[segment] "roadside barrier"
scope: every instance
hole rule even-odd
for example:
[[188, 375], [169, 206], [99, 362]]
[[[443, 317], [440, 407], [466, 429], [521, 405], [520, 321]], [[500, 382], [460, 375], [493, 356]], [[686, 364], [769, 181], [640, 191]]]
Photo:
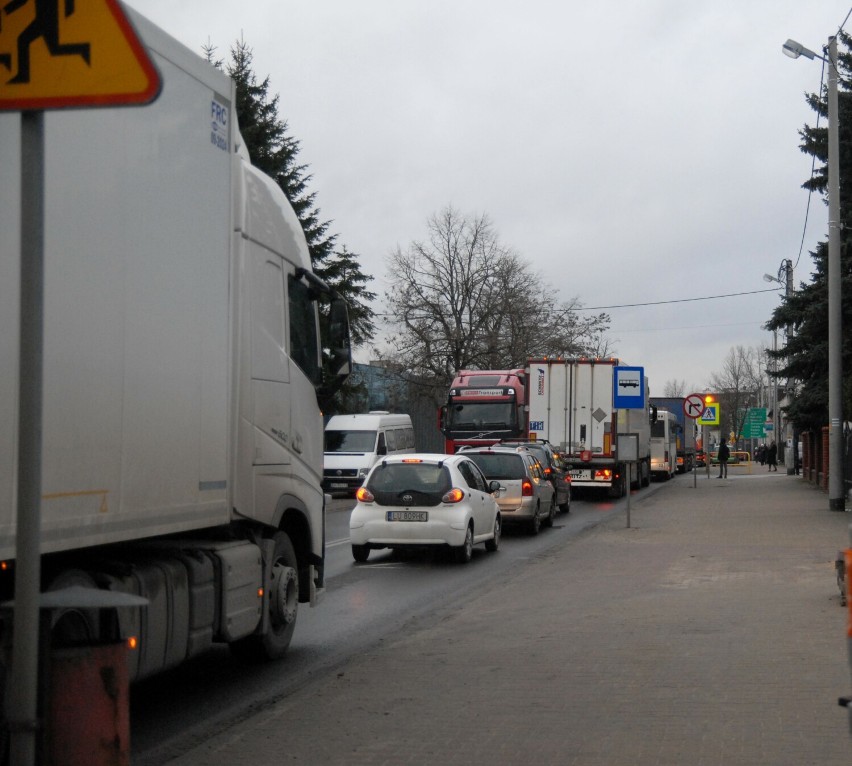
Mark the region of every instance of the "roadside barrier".
[[[745, 468], [750, 475], [753, 471], [753, 463], [751, 455], [748, 451], [733, 451], [732, 449], [727, 465], [728, 469], [737, 468]], [[711, 466], [718, 466], [718, 452], [711, 452]]]

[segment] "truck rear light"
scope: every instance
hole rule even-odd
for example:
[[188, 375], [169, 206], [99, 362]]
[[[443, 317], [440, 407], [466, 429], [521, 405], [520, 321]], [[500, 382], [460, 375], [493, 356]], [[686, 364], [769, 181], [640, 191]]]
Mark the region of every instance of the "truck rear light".
[[464, 499], [464, 492], [459, 488], [451, 488], [442, 498], [442, 503], [452, 504], [460, 502]]
[[360, 502], [369, 503], [374, 502], [375, 499], [371, 492], [365, 487], [361, 486], [356, 492], [356, 499]]
[[595, 480], [608, 481], [612, 479], [613, 475], [613, 471], [610, 469], [596, 469], [594, 476]]
[[526, 497], [533, 496], [533, 487], [532, 483], [529, 479], [525, 478], [522, 481], [522, 487], [521, 485], [522, 492], [522, 496]]

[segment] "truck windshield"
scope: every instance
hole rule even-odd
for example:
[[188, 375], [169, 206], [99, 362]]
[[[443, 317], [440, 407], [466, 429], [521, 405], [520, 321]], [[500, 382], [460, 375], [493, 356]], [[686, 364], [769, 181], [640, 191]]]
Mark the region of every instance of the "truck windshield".
[[377, 431], [352, 431], [332, 430], [325, 432], [325, 453], [337, 452], [358, 453], [366, 453], [375, 451]]
[[452, 430], [480, 430], [484, 428], [511, 428], [515, 427], [514, 407], [512, 401], [503, 401], [501, 402], [475, 402], [463, 403], [455, 402], [448, 409], [448, 428]]

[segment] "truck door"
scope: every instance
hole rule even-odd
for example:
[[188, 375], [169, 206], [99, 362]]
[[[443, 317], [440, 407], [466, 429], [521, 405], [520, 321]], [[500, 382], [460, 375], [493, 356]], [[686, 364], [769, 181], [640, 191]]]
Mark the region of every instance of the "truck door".
[[253, 403], [254, 445], [253, 465], [286, 464], [290, 463], [289, 446], [291, 427], [290, 398], [290, 371], [285, 339], [285, 302], [283, 262], [280, 258], [254, 243], [249, 243], [250, 280], [249, 305], [251, 320], [251, 383]]

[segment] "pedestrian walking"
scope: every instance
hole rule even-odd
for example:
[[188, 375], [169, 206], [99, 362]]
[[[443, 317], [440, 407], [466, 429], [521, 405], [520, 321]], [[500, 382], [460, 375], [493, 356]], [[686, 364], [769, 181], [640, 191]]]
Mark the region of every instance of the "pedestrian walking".
[[768, 471], [777, 471], [777, 447], [776, 442], [772, 441], [769, 446], [767, 450], [767, 462], [769, 467]]
[[761, 465], [761, 466], [765, 465], [766, 457], [766, 444], [762, 444], [758, 447], [756, 456]]
[[727, 463], [730, 456], [730, 451], [725, 441], [719, 444], [718, 455], [718, 459], [720, 471], [718, 478], [727, 478]]

